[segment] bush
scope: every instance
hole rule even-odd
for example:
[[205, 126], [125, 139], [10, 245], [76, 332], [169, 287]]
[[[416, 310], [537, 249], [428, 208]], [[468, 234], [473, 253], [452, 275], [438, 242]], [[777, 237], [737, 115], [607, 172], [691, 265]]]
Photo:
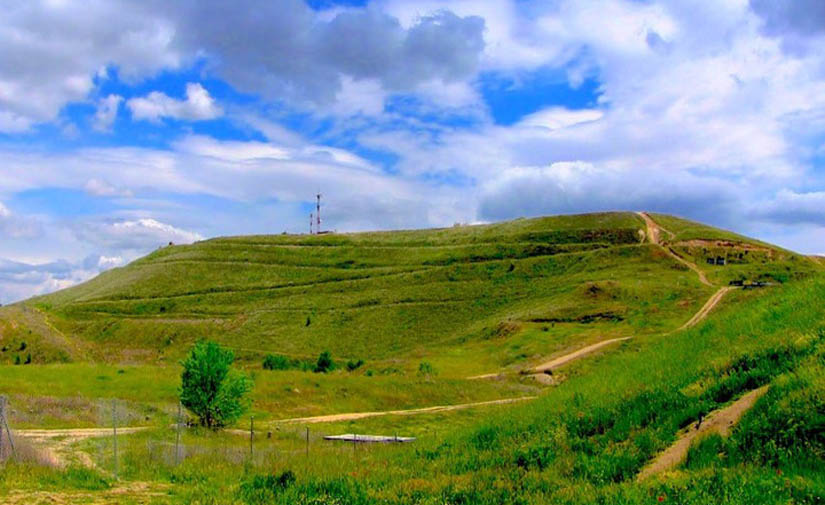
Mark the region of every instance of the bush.
[[292, 368], [292, 364], [289, 358], [285, 356], [281, 355], [267, 354], [263, 361], [263, 368], [267, 370], [287, 370]]
[[247, 394], [251, 389], [251, 382], [249, 378], [230, 369], [235, 357], [232, 351], [223, 349], [215, 342], [200, 341], [192, 349], [188, 357], [182, 363], [184, 369], [181, 378], [180, 401], [184, 406], [198, 417], [201, 425], [210, 428], [218, 428], [236, 421], [248, 408]]
[[335, 368], [335, 364], [333, 360], [329, 351], [324, 351], [319, 355], [314, 371], [316, 373], [325, 373], [334, 369]]
[[240, 487], [241, 496], [244, 501], [251, 504], [264, 503], [270, 503], [280, 494], [295, 483], [296, 478], [294, 473], [290, 470], [286, 470], [278, 475], [271, 474], [267, 475], [257, 475], [242, 483]]
[[360, 359], [356, 361], [349, 360], [346, 365], [347, 370], [351, 372], [358, 369], [359, 368], [365, 364], [364, 359]]
[[426, 376], [436, 375], [436, 372], [434, 368], [430, 363], [426, 361], [422, 361], [419, 366], [418, 373], [419, 375]]

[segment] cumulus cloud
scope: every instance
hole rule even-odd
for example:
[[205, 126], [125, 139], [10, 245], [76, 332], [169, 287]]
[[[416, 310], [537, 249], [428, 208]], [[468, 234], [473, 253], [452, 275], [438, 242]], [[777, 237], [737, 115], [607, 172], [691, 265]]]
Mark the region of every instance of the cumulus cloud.
[[210, 120], [221, 116], [223, 112], [205, 88], [200, 83], [188, 83], [186, 87], [186, 97], [182, 100], [175, 99], [161, 92], [155, 91], [144, 97], [129, 99], [126, 105], [130, 110], [134, 119], [141, 120], [158, 121], [162, 118], [169, 118], [193, 121]]
[[53, 120], [66, 103], [85, 100], [94, 86], [93, 80], [101, 68], [115, 63], [125, 78], [137, 78], [162, 68], [177, 68], [182, 58], [170, 45], [175, 30], [169, 21], [148, 11], [140, 3], [102, 0], [91, 0], [87, 2], [57, 2], [13, 0], [4, 5], [3, 21], [0, 25], [0, 44], [3, 48], [3, 57], [0, 63], [0, 131], [17, 132], [28, 130], [36, 123]]
[[76, 233], [81, 240], [107, 250], [124, 251], [145, 251], [165, 245], [170, 242], [178, 244], [187, 244], [204, 239], [200, 234], [175, 227], [150, 218], [93, 223], [84, 223], [76, 227]]
[[0, 238], [23, 239], [39, 237], [42, 233], [42, 229], [39, 222], [31, 218], [18, 216], [14, 214], [0, 201]]
[[105, 180], [97, 178], [92, 178], [87, 181], [84, 187], [86, 193], [93, 196], [106, 197], [133, 197], [133, 192], [127, 189], [119, 189], [110, 184]]
[[97, 106], [92, 125], [95, 130], [103, 132], [110, 132], [117, 115], [123, 99], [121, 95], [111, 94], [98, 100]]
[[766, 32], [773, 35], [781, 35], [789, 33], [795, 33], [803, 36], [816, 35], [825, 33], [825, 3], [818, 0], [750, 0], [751, 7], [764, 20]]
[[799, 192], [787, 189], [783, 189], [778, 192], [775, 197], [759, 204], [754, 207], [751, 213], [753, 217], [788, 225], [805, 223], [825, 227], [825, 191]]
[[74, 263], [64, 260], [60, 260], [44, 263], [32, 263], [15, 261], [0, 258], [0, 305], [67, 288], [84, 281], [106, 270], [123, 264], [122, 258], [92, 255], [82, 261]]
[[670, 174], [658, 172], [638, 171], [600, 167], [584, 162], [559, 162], [543, 167], [517, 167], [509, 170], [485, 184], [480, 201], [480, 218], [487, 220], [500, 220], [520, 216], [533, 216], [570, 213], [621, 210], [645, 210], [692, 216], [703, 221], [726, 225], [735, 213], [740, 187], [715, 177], [698, 177], [683, 173]]
[[301, 0], [288, 0], [263, 4], [249, 0], [229, 4], [216, 0], [180, 2], [172, 8], [177, 25], [176, 44], [190, 52], [201, 51], [215, 59], [218, 73], [237, 87], [276, 99], [292, 98], [327, 105], [333, 103], [347, 78], [357, 81], [374, 80], [386, 91], [409, 90], [430, 81], [452, 82], [474, 76], [484, 45], [483, 36], [484, 20], [476, 16], [459, 17], [448, 10], [440, 10], [420, 17], [410, 27], [402, 27], [397, 19], [376, 8], [342, 9], [330, 17], [315, 12]]

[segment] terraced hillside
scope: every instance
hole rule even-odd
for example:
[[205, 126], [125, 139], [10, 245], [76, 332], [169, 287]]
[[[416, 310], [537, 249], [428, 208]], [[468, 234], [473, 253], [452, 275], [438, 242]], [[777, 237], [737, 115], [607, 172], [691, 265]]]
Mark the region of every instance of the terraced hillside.
[[[554, 348], [519, 336], [545, 328], [547, 343], [559, 343], [574, 325], [577, 334], [590, 327], [613, 336], [666, 331], [689, 319], [709, 295], [711, 287], [701, 285], [688, 269], [646, 238], [644, 219], [631, 212], [515, 220], [498, 224], [429, 230], [311, 236], [256, 236], [213, 239], [188, 246], [166, 246], [124, 268], [112, 270], [82, 285], [0, 310], [0, 330], [7, 348], [0, 359], [10, 363], [24, 341], [33, 362], [82, 361], [160, 362], [177, 359], [194, 340], [205, 337], [218, 340], [253, 360], [270, 351], [310, 357], [325, 349], [345, 358], [393, 359], [400, 356], [436, 354], [437, 361], [447, 349], [477, 348], [480, 357], [491, 339], [512, 339], [512, 352], [497, 353], [496, 358], [476, 360], [479, 372], [550, 352]], [[719, 282], [741, 276], [784, 279], [809, 273], [815, 264], [796, 255], [743, 238], [731, 239], [720, 231], [665, 216], [655, 216], [670, 235], [665, 247], [691, 258]], [[701, 262], [699, 241], [714, 241], [711, 256], [726, 248], [729, 266], [709, 268]]]

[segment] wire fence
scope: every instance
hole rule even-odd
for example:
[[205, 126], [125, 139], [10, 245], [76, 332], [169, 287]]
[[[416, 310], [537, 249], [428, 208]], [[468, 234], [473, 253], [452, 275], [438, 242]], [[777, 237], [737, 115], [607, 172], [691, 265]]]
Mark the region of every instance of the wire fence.
[[323, 438], [327, 435], [320, 426], [262, 423], [250, 416], [233, 428], [213, 431], [195, 426], [180, 405], [176, 407], [170, 424], [140, 425], [145, 419], [135, 413], [126, 402], [111, 400], [97, 401], [96, 427], [90, 428], [42, 430], [36, 429], [13, 430], [9, 422], [10, 406], [7, 398], [0, 395], [0, 463], [11, 460], [42, 463], [57, 467], [79, 465], [97, 469], [116, 479], [126, 474], [144, 473], [175, 468], [191, 460], [217, 465], [269, 468], [291, 468], [304, 465], [343, 465], [358, 461], [362, 454], [368, 454], [366, 437], [344, 442], [327, 441]]

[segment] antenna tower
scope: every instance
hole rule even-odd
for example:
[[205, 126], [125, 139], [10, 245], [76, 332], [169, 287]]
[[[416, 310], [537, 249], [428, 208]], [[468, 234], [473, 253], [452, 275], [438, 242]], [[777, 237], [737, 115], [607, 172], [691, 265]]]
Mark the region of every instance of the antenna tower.
[[317, 199], [316, 204], [316, 234], [320, 234], [321, 230], [321, 223], [320, 210], [321, 195], [320, 191], [319, 191], [316, 196]]
[[313, 234], [313, 220], [314, 218], [313, 213], [310, 213], [310, 217], [309, 224], [310, 225], [309, 229], [309, 233], [310, 235]]

